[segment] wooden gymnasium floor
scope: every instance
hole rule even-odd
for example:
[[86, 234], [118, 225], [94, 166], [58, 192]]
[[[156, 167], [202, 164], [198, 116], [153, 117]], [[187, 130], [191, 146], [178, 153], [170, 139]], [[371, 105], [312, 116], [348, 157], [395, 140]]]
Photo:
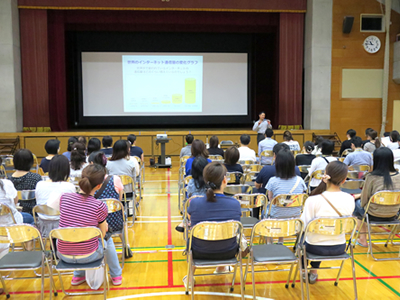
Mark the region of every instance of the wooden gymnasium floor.
[[[134, 254], [132, 258], [127, 261], [123, 273], [123, 284], [117, 288], [112, 286], [108, 294], [108, 299], [120, 300], [125, 299], [191, 299], [184, 292], [182, 278], [186, 275], [187, 267], [186, 260], [182, 253], [184, 246], [183, 236], [174, 230], [181, 218], [178, 209], [177, 185], [178, 173], [178, 165], [175, 161], [171, 170], [146, 168], [146, 172], [144, 188], [144, 198], [141, 204], [141, 211], [133, 229], [129, 229], [129, 241]], [[356, 271], [359, 299], [400, 299], [400, 262], [396, 261], [382, 262], [374, 262], [365, 248], [357, 247], [355, 251]], [[333, 285], [337, 271], [332, 270], [320, 271], [319, 280], [316, 284], [311, 286], [310, 293], [312, 299], [354, 299], [351, 276], [350, 260], [345, 265], [338, 288]], [[286, 272], [280, 273], [256, 274], [256, 288], [258, 299], [300, 299], [300, 288], [299, 284], [294, 288], [285, 289]], [[229, 294], [230, 276], [197, 277], [195, 290], [197, 294], [194, 299], [240, 299], [239, 278], [237, 274], [235, 290]], [[32, 300], [40, 298], [40, 279], [18, 281], [6, 281], [7, 286], [11, 292], [11, 299], [27, 299]], [[375, 236], [374, 250], [381, 253], [379, 257], [392, 256], [399, 257], [399, 247], [391, 246], [385, 248], [382, 244], [383, 237]], [[55, 281], [60, 293], [55, 299], [102, 299], [101, 295], [67, 297], [61, 292], [58, 279], [55, 275]], [[84, 284], [78, 287], [70, 287], [71, 275], [65, 275], [64, 280], [67, 289], [76, 290], [87, 290], [88, 286]], [[251, 299], [251, 280], [249, 275], [246, 284], [246, 299]], [[46, 279], [46, 290], [50, 287]], [[168, 245], [173, 245], [174, 249], [169, 249]], [[45, 299], [50, 298], [47, 293]]]

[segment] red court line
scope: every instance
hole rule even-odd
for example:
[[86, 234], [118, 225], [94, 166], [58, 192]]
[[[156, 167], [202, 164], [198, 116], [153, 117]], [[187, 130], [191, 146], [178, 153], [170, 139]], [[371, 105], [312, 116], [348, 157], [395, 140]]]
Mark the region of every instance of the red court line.
[[[172, 245], [172, 241], [171, 222], [171, 194], [169, 192], [168, 194], [167, 198], [168, 206], [168, 245]], [[173, 260], [172, 253], [170, 250], [168, 253], [168, 286], [171, 287], [173, 286]], [[168, 168], [167, 171], [168, 172], [167, 181], [168, 192], [170, 191], [170, 168]]]
[[[110, 288], [111, 291], [132, 290], [155, 289], [179, 288], [184, 288], [184, 285], [175, 285], [169, 286], [151, 286], [129, 287], [120, 287]], [[374, 276], [366, 277], [357, 277], [356, 280], [382, 279], [396, 279], [400, 278], [400, 274], [395, 276], [386, 276], [372, 277]], [[196, 284], [196, 287], [223, 286], [230, 286], [232, 283], [217, 283], [213, 284]], [[281, 284], [286, 283], [286, 279], [281, 281], [268, 281], [256, 282], [256, 284]], [[35, 294], [40, 293], [40, 289], [39, 291], [22, 291], [10, 292], [10, 294]], [[67, 292], [80, 292], [93, 291], [90, 289], [76, 289], [72, 290], [67, 290]], [[325, 278], [323, 279], [318, 279], [318, 281], [335, 281], [337, 278]], [[348, 277], [346, 278], [340, 278], [340, 281], [351, 281], [353, 277]], [[251, 282], [246, 282], [246, 285], [251, 285]], [[296, 283], [299, 283], [300, 281], [296, 279]], [[240, 283], [235, 283], [235, 285], [240, 285]], [[62, 291], [60, 290], [57, 292], [62, 293]], [[48, 289], [45, 293], [49, 293]]]

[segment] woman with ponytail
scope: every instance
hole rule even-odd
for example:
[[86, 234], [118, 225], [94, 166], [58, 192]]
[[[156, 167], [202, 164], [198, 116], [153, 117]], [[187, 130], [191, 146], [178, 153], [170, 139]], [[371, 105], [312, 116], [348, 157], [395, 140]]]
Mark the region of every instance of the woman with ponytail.
[[68, 140], [67, 151], [62, 154], [63, 155], [67, 157], [68, 159], [69, 161], [71, 157], [71, 152], [73, 148], [72, 146], [79, 141], [78, 140], [76, 137], [70, 137]]
[[79, 143], [74, 143], [72, 147], [70, 159], [70, 169], [71, 167], [70, 173], [70, 177], [81, 177], [82, 171], [86, 166], [87, 165], [86, 160], [85, 150], [85, 145], [81, 143], [77, 142]]
[[363, 150], [372, 153], [377, 149], [381, 147], [381, 142], [378, 136], [378, 133], [374, 130], [370, 130], [369, 132], [368, 130], [367, 136], [368, 142], [364, 144]]
[[299, 151], [301, 150], [298, 142], [293, 139], [291, 132], [287, 130], [287, 131], [284, 132], [283, 137], [283, 143], [287, 144], [289, 146], [291, 151]]
[[314, 143], [310, 141], [306, 141], [303, 146], [302, 152], [303, 153], [296, 155], [295, 160], [297, 166], [304, 165], [311, 165], [313, 159], [317, 157], [313, 154], [311, 153], [313, 152], [315, 148], [315, 144]]
[[[340, 217], [339, 213], [343, 216], [351, 216], [355, 206], [354, 199], [351, 195], [341, 191], [340, 186], [346, 181], [348, 170], [348, 166], [339, 161], [333, 161], [327, 165], [323, 179], [317, 188], [313, 190], [310, 197], [306, 201], [301, 219], [303, 220], [305, 228], [313, 219], [320, 217]], [[346, 240], [345, 235], [332, 236], [332, 235], [327, 236], [318, 234], [309, 234], [305, 241], [306, 249], [308, 253], [330, 256], [344, 254], [346, 246]], [[316, 282], [318, 278], [317, 270], [311, 270], [309, 274], [309, 282], [312, 284]], [[312, 268], [319, 268], [321, 262], [311, 262]]]
[[[108, 215], [108, 210], [106, 204], [94, 197], [95, 192], [100, 189], [105, 177], [105, 168], [97, 164], [93, 164], [86, 167], [82, 172], [82, 179], [79, 181], [80, 193], [67, 193], [62, 195], [60, 201], [60, 228], [67, 227], [87, 227], [92, 226], [99, 227], [104, 238], [108, 229], [108, 225], [106, 219]], [[96, 261], [103, 257], [104, 251], [101, 241], [95, 238], [88, 241], [75, 244], [59, 241], [57, 245], [58, 250], [57, 253], [60, 258], [67, 263], [79, 263], [84, 264]], [[121, 285], [122, 281], [122, 271], [119, 264], [118, 258], [112, 238], [111, 237], [103, 241], [107, 248], [106, 257], [113, 285]], [[72, 280], [71, 285], [80, 285], [86, 281], [85, 275], [85, 271], [75, 271]], [[86, 257], [77, 259], [69, 256], [86, 255]]]

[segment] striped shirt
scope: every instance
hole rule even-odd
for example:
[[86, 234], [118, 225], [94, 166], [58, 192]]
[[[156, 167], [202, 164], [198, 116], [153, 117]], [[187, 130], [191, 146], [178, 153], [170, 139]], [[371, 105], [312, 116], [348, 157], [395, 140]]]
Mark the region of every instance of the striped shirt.
[[[108, 210], [106, 204], [92, 196], [86, 197], [77, 193], [64, 193], [60, 200], [60, 219], [59, 226], [60, 228], [67, 227], [86, 227], [90, 226], [97, 227], [101, 223], [105, 221], [108, 215]], [[58, 241], [58, 250], [61, 254], [68, 255], [84, 255], [92, 253], [98, 248], [99, 240], [97, 237], [87, 241], [79, 243], [73, 243]]]

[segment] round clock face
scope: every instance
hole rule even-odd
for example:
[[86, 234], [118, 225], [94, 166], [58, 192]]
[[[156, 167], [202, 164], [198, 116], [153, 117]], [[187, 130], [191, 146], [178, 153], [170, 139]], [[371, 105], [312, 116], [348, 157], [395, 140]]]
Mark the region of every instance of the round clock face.
[[369, 53], [375, 53], [379, 51], [381, 46], [381, 42], [379, 38], [375, 36], [371, 35], [372, 36], [369, 36], [365, 39], [363, 44], [365, 51], [367, 51]]

